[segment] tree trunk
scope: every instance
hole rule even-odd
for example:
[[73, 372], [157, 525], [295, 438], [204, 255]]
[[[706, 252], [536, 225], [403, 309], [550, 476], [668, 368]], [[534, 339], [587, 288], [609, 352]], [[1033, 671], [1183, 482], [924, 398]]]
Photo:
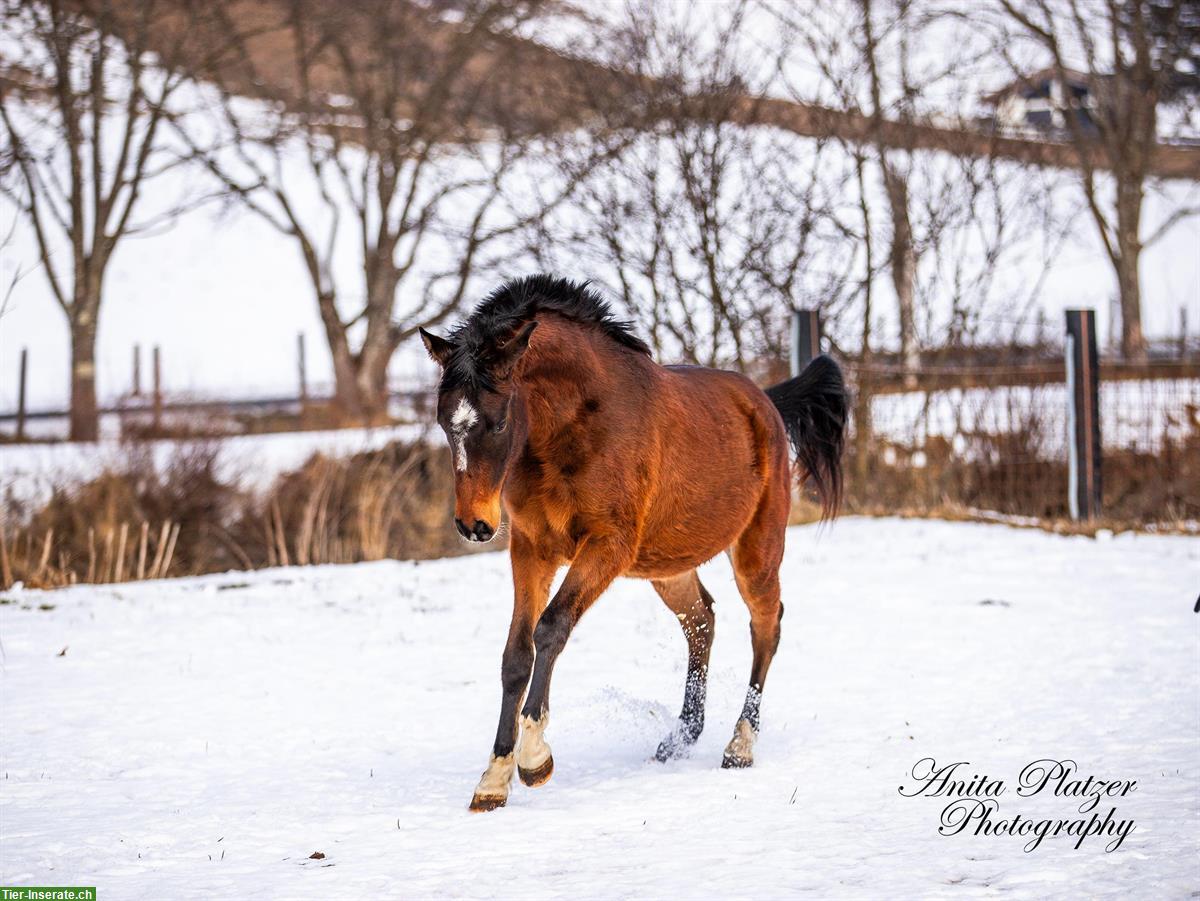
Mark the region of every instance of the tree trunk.
[[361, 423], [364, 419], [364, 410], [357, 379], [358, 371], [353, 355], [348, 352], [343, 353], [333, 352], [333, 364], [335, 387], [334, 402], [338, 418], [348, 423]]
[[368, 260], [366, 283], [367, 292], [366, 331], [357, 361], [357, 386], [364, 416], [368, 424], [382, 424], [388, 420], [388, 397], [387, 370], [397, 346], [392, 319], [393, 306], [398, 285], [398, 274], [392, 262], [395, 242], [390, 240], [381, 243], [380, 248]]
[[872, 302], [871, 277], [871, 243], [869, 239], [869, 221], [864, 229], [868, 235], [866, 246], [866, 270], [868, 274], [864, 282], [864, 305], [859, 372], [854, 392], [855, 475], [858, 486], [869, 485], [870, 463], [870, 452], [872, 448], [872, 396], [873, 392], [871, 330]]
[[916, 333], [914, 296], [915, 260], [908, 206], [908, 192], [904, 176], [890, 165], [885, 157], [881, 161], [892, 226], [890, 260], [892, 279], [897, 300], [900, 332], [900, 352], [906, 387], [915, 387], [919, 356]]
[[385, 356], [377, 353], [369, 353], [365, 347], [359, 354], [337, 354], [334, 359], [335, 403], [341, 418], [348, 423], [371, 425], [383, 424], [387, 421], [389, 396], [386, 373], [390, 355]]
[[332, 359], [335, 384], [334, 405], [339, 416], [345, 423], [378, 424], [386, 422], [388, 401], [387, 369], [396, 347], [390, 324], [390, 303], [383, 315], [368, 310], [367, 327], [361, 349], [356, 353], [351, 350], [346, 326], [337, 315], [335, 295], [326, 291], [318, 295], [318, 305]]
[[360, 423], [364, 418], [362, 400], [359, 394], [357, 379], [357, 363], [350, 349], [345, 326], [339, 318], [336, 306], [336, 296], [331, 292], [318, 292], [317, 303], [332, 360], [335, 388], [334, 403], [338, 417], [346, 422]]
[[387, 381], [387, 367], [390, 360], [390, 354], [364, 354], [360, 362], [357, 382], [365, 419], [368, 424], [375, 425], [386, 423], [388, 417], [388, 407], [389, 395]]
[[70, 333], [72, 359], [71, 363], [70, 426], [69, 436], [71, 441], [96, 441], [99, 436], [99, 420], [95, 376], [96, 317], [89, 304], [71, 322]]
[[364, 417], [369, 424], [384, 424], [388, 419], [389, 392], [387, 374], [389, 365], [397, 347], [396, 336], [389, 319], [381, 318], [369, 328], [357, 360], [357, 387], [363, 410]]
[[1121, 352], [1124, 359], [1130, 362], [1144, 362], [1146, 358], [1146, 344], [1142, 329], [1139, 267], [1141, 250], [1140, 237], [1140, 219], [1143, 193], [1141, 180], [1134, 178], [1118, 178], [1116, 207], [1117, 217], [1117, 257], [1115, 261], [1121, 313]]

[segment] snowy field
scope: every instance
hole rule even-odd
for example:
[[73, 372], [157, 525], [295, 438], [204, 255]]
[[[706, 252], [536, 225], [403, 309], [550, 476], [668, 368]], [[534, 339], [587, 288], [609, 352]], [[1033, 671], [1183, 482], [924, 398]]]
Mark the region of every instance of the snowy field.
[[[1200, 884], [1200, 618], [1191, 611], [1200, 587], [1200, 540], [1176, 537], [1064, 537], [998, 525], [846, 518], [824, 532], [805, 526], [788, 534], [783, 640], [767, 686], [755, 769], [725, 772], [718, 767], [740, 705], [749, 666], [748, 618], [723, 558], [705, 568], [718, 613], [706, 730], [689, 758], [663, 765], [649, 759], [677, 711], [684, 671], [684, 642], [671, 616], [644, 582], [618, 582], [583, 620], [556, 670], [549, 732], [557, 767], [551, 783], [535, 791], [516, 784], [507, 809], [475, 816], [465, 809], [490, 748], [499, 698], [499, 659], [511, 603], [507, 556], [280, 570], [51, 592], [9, 591], [0, 610], [3, 647], [0, 807], [0, 884], [97, 885], [101, 898], [633, 897], [1193, 897]], [[1125, 796], [1101, 798], [1096, 812], [1135, 826], [1114, 852], [1105, 852], [1114, 836], [1050, 837], [1027, 853], [1028, 835], [938, 834], [945, 798], [901, 796], [922, 757], [1005, 782], [998, 817], [1087, 820], [1079, 798], [1016, 794], [1021, 767], [1040, 758], [1074, 759], [1082, 777], [1137, 781]]]

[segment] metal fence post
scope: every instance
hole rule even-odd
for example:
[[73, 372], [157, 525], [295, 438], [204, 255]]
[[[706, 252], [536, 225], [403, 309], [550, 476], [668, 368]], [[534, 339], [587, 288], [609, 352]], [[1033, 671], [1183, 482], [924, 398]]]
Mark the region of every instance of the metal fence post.
[[161, 366], [161, 353], [159, 345], [155, 345], [152, 350], [152, 357], [153, 421], [153, 428], [156, 435], [160, 433], [162, 428], [163, 404]]
[[1101, 440], [1099, 414], [1099, 374], [1095, 314], [1093, 309], [1066, 310], [1066, 338], [1065, 347], [1068, 405], [1068, 505], [1072, 519], [1087, 521], [1098, 517], [1101, 512], [1102, 485], [1101, 474]]
[[22, 348], [20, 355], [18, 386], [18, 400], [16, 424], [16, 439], [21, 440], [25, 439], [26, 409], [28, 348]]
[[790, 360], [792, 377], [799, 375], [811, 360], [820, 354], [821, 326], [819, 311], [814, 309], [798, 309], [793, 311], [791, 336]]
[[305, 347], [305, 337], [303, 332], [299, 332], [297, 336], [298, 366], [299, 396], [301, 407], [307, 404], [308, 399], [307, 382], [306, 354]]

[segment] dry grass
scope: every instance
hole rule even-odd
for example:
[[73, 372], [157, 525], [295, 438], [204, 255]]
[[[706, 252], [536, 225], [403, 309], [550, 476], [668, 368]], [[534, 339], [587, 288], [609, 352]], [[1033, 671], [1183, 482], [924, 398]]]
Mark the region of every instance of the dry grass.
[[453, 487], [446, 449], [394, 443], [380, 450], [336, 460], [316, 454], [297, 470], [283, 475], [263, 494], [248, 493], [221, 479], [216, 464], [219, 444], [211, 442], [182, 449], [160, 472], [140, 444], [131, 443], [121, 465], [76, 488], [55, 490], [46, 505], [29, 512], [9, 507], [6, 522], [0, 522], [0, 589], [20, 581], [31, 587], [58, 587], [79, 582], [115, 582], [294, 564], [347, 563], [391, 557], [409, 559], [445, 556], [470, 551], [450, 526]]
[[885, 462], [883, 454], [874, 454], [863, 467], [851, 458], [848, 468], [846, 512], [874, 515], [936, 516], [953, 519], [997, 519], [1064, 532], [1090, 534], [1100, 528], [1191, 532], [1200, 517], [1200, 436], [1192, 436], [1182, 442], [1166, 443], [1157, 455], [1132, 451], [1108, 451], [1103, 458], [1103, 517], [1091, 523], [1074, 523], [1069, 519], [1067, 462], [1040, 458], [1014, 447], [1000, 448], [992, 458], [964, 460], [932, 446], [917, 466], [911, 454], [888, 455], [892, 462]]
[[340, 461], [316, 454], [299, 470], [280, 476], [270, 494], [247, 505], [231, 529], [247, 559], [266, 565], [345, 563], [386, 558], [421, 559], [461, 553], [468, 549], [450, 526], [453, 490], [450, 463], [445, 448], [395, 444]]

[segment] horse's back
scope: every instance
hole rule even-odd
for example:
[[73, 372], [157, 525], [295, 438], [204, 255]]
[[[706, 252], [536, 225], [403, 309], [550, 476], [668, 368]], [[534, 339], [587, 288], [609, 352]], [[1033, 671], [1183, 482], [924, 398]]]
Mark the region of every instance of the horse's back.
[[[688, 420], [711, 430], [741, 424], [748, 425], [751, 433], [763, 451], [780, 450], [786, 455], [786, 435], [779, 413], [765, 393], [749, 378], [739, 373], [698, 366], [663, 366], [674, 402], [686, 410]], [[727, 442], [734, 441], [739, 436], [720, 433]]]
[[643, 552], [639, 556], [638, 575], [686, 569], [725, 550], [738, 538], [769, 494], [787, 504], [788, 459], [786, 437], [781, 418], [768, 397], [750, 380], [741, 374], [694, 366], [660, 367], [652, 429], [657, 440], [659, 461], [657, 487], [647, 518]]

